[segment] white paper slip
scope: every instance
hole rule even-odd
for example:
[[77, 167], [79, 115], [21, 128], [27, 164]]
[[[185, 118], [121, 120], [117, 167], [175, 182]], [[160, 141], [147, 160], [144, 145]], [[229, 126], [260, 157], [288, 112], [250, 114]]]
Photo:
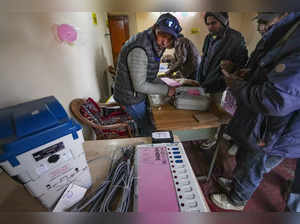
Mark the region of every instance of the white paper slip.
[[70, 208], [78, 202], [83, 198], [87, 190], [87, 189], [71, 183], [65, 191], [53, 210], [53, 212], [63, 212]]
[[168, 132], [153, 132], [152, 134], [152, 138], [159, 139], [171, 138], [170, 133]]

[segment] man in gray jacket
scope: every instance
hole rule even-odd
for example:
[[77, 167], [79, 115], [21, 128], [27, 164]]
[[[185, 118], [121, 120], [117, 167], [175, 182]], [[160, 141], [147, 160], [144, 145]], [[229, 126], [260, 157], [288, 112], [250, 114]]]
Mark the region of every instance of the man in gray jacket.
[[117, 72], [114, 94], [115, 99], [132, 117], [137, 123], [141, 136], [150, 136], [153, 129], [153, 125], [147, 112], [146, 101], [147, 94], [158, 94], [171, 96], [175, 94], [175, 89], [160, 83], [155, 83], [159, 69], [160, 59], [165, 49], [171, 46], [173, 42], [178, 36], [182, 29], [176, 17], [175, 17], [169, 13], [167, 13], [160, 16], [154, 26], [130, 38], [123, 46], [119, 55], [116, 74]]

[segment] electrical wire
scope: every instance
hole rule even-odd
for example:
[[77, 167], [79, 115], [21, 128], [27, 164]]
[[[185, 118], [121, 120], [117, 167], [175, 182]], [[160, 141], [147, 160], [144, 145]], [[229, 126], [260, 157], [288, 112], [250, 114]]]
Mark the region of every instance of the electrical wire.
[[[114, 151], [108, 175], [102, 184], [96, 190], [91, 198], [84, 202], [80, 202], [70, 211], [83, 211], [89, 207], [88, 212], [118, 212], [123, 213], [127, 212], [130, 204], [131, 198], [132, 187], [134, 178], [134, 166], [132, 161], [134, 156], [134, 146], [129, 145]], [[121, 199], [119, 200], [117, 208], [113, 211], [111, 208], [114, 201], [118, 192], [122, 193]], [[122, 156], [117, 160], [117, 154], [121, 149]]]

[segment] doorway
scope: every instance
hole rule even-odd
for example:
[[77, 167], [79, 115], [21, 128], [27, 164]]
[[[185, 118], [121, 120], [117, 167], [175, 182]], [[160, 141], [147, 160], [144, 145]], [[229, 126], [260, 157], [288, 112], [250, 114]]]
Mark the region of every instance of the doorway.
[[110, 33], [110, 37], [111, 41], [112, 49], [113, 60], [115, 68], [116, 68], [119, 52], [120, 53], [121, 48], [125, 42], [129, 39], [129, 33], [128, 16], [124, 15], [110, 15], [109, 13], [108, 18], [108, 22]]

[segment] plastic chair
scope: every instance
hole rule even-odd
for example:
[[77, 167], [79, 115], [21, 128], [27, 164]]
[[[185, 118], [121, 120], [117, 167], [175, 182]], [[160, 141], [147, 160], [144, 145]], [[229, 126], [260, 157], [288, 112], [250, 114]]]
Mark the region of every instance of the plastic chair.
[[[83, 116], [80, 109], [82, 105], [86, 103], [86, 99], [79, 98], [71, 101], [70, 105], [70, 109], [72, 113], [78, 121], [85, 125], [86, 125], [94, 130], [96, 135], [97, 140], [105, 139], [109, 139], [126, 138], [133, 137], [133, 131], [129, 123], [134, 120], [131, 119], [127, 121], [129, 122], [118, 122], [113, 124], [107, 125], [101, 125], [97, 124], [94, 122]], [[97, 105], [101, 108], [105, 107], [106, 108], [118, 106], [117, 104], [107, 104], [97, 103]]]

